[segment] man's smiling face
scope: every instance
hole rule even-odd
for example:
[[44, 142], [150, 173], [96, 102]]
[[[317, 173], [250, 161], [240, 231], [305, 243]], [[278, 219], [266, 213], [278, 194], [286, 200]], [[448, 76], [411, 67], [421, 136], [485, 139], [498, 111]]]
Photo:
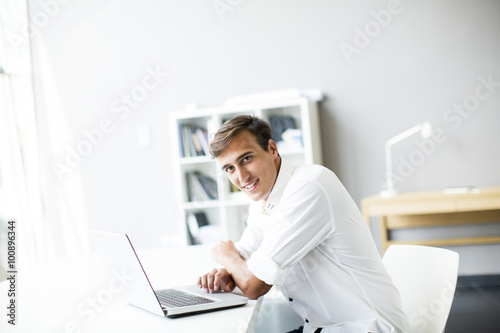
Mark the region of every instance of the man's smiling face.
[[217, 159], [232, 183], [255, 201], [267, 199], [273, 187], [277, 177], [280, 164], [280, 159], [276, 145], [273, 140], [269, 140], [268, 151], [263, 150], [257, 142], [256, 138], [249, 131], [243, 131], [236, 136], [232, 140]]

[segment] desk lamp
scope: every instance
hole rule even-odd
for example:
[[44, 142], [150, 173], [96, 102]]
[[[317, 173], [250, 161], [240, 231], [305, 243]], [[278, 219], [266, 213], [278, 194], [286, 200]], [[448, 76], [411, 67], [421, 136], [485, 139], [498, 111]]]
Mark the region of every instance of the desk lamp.
[[392, 160], [391, 147], [395, 144], [399, 142], [416, 133], [420, 132], [422, 138], [428, 138], [432, 137], [433, 133], [432, 126], [430, 122], [426, 121], [424, 123], [417, 125], [394, 137], [385, 142], [386, 160], [386, 179], [387, 189], [380, 192], [380, 197], [391, 197], [397, 195], [397, 191], [394, 187], [394, 183], [392, 169]]

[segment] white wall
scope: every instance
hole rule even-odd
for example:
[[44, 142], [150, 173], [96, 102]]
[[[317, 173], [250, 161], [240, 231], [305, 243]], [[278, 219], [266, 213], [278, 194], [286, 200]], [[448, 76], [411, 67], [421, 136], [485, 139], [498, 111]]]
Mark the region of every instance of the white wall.
[[[235, 95], [278, 89], [319, 87], [328, 97], [320, 106], [325, 165], [337, 173], [357, 202], [380, 191], [384, 178], [384, 141], [422, 121], [429, 120], [446, 136], [397, 187], [403, 191], [426, 190], [465, 185], [500, 185], [500, 87], [498, 83], [470, 115], [447, 114], [448, 109], [474, 95], [481, 76], [500, 83], [500, 2], [496, 1], [371, 1], [265, 1], [261, 0], [233, 1], [237, 6], [220, 18], [211, 0], [182, 1], [75, 1], [55, 6], [56, 1], [32, 0], [29, 7], [37, 30], [34, 39], [34, 65], [37, 93], [42, 94], [46, 88], [42, 68], [49, 68], [74, 134], [73, 141], [59, 144], [74, 147], [84, 138], [81, 131], [97, 128], [105, 117], [115, 126], [80, 164], [89, 227], [128, 231], [140, 248], [164, 245], [175, 236], [176, 226], [172, 218], [176, 193], [173, 184], [167, 113], [181, 109], [190, 101], [202, 106], [217, 105]], [[454, 248], [462, 254], [461, 274], [500, 273], [499, 245]], [[170, 73], [125, 116], [122, 94], [139, 93], [143, 80], [148, 76], [147, 68]], [[389, 6], [393, 11], [390, 21], [378, 31], [373, 30], [369, 44], [364, 48], [355, 29], [376, 28], [373, 12], [380, 13]], [[420, 149], [413, 138], [395, 148], [394, 156], [408, 159]], [[143, 126], [150, 126], [153, 140], [150, 149], [136, 146], [137, 129]], [[361, 46], [348, 62], [340, 47], [344, 43]], [[500, 233], [498, 225], [485, 228], [473, 228], [474, 233]], [[41, 61], [41, 54], [46, 54], [48, 61]]]

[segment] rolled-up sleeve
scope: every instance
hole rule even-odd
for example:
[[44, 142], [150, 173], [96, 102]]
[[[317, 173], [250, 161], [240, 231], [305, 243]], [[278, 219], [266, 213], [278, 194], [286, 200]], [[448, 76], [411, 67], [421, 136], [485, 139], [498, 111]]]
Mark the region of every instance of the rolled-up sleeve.
[[286, 275], [286, 268], [281, 268], [272, 258], [268, 257], [263, 248], [261, 248], [252, 254], [251, 258], [247, 261], [247, 265], [250, 271], [257, 277], [263, 281], [267, 284], [272, 285], [281, 286], [284, 282]]

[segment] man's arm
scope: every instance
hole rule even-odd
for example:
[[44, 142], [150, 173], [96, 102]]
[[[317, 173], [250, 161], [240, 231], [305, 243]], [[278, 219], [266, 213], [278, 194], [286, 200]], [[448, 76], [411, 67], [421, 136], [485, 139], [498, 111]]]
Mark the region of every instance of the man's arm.
[[[211, 252], [212, 259], [223, 266], [223, 269], [213, 270], [198, 279], [198, 285], [202, 288], [208, 289], [210, 292], [219, 290], [220, 289], [227, 290], [231, 280], [236, 284], [249, 299], [256, 299], [265, 294], [271, 289], [272, 285], [269, 285], [259, 279], [249, 270], [246, 262], [234, 245], [232, 241], [220, 242]], [[231, 287], [234, 289], [234, 285]]]

